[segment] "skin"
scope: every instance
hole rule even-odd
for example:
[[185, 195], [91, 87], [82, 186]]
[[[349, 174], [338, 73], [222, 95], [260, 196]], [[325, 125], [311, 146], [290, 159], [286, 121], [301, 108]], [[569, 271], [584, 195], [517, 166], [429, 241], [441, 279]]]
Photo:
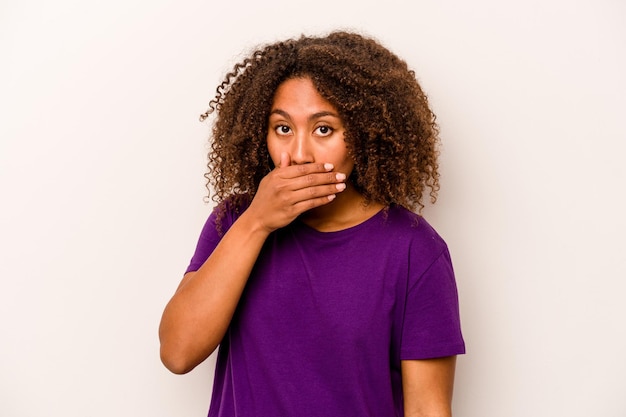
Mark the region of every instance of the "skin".
[[452, 412], [451, 408], [456, 360], [456, 356], [423, 360], [406, 360], [401, 362], [404, 400], [404, 417], [452, 417]]
[[[309, 78], [294, 78], [287, 80], [279, 86], [275, 93], [272, 108], [270, 113], [267, 140], [268, 151], [275, 165], [283, 166], [287, 163], [299, 165], [321, 162], [332, 163], [342, 180], [349, 176], [355, 166], [350, 156], [344, 137], [345, 129], [336, 109], [318, 93]], [[344, 229], [358, 224], [377, 213], [383, 206], [379, 204], [365, 204], [365, 200], [349, 182], [345, 182], [345, 189], [340, 190], [332, 204], [320, 206], [303, 213], [300, 218], [303, 222], [321, 231], [332, 231]], [[283, 161], [285, 154], [289, 157]]]
[[[268, 150], [276, 168], [264, 177], [249, 207], [228, 230], [212, 254], [198, 271], [186, 273], [177, 290], [164, 310], [159, 331], [162, 361], [170, 371], [181, 374], [188, 372], [204, 360], [216, 349], [226, 332], [243, 290], [263, 244], [271, 232], [287, 225], [297, 218], [320, 231], [337, 231], [361, 223], [382, 209], [383, 205], [366, 201], [347, 180], [354, 166], [344, 139], [345, 128], [335, 108], [320, 95], [308, 78], [292, 78], [282, 83], [276, 91], [270, 112], [267, 139]], [[455, 361], [453, 357], [439, 359], [402, 362], [403, 389], [405, 400], [405, 415], [413, 417], [436, 416], [450, 416]]]

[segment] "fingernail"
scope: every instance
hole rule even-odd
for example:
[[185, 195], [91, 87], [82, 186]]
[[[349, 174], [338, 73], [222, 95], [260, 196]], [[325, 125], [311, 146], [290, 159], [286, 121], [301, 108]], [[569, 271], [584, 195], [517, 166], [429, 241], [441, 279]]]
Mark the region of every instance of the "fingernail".
[[332, 170], [334, 167], [334, 165], [330, 163], [325, 163], [324, 166], [324, 168], [328, 171]]
[[338, 191], [342, 191], [346, 188], [346, 184], [344, 183], [340, 183], [336, 184], [336, 187]]
[[338, 173], [336, 174], [336, 178], [338, 181], [342, 181], [346, 179], [346, 175], [342, 173]]
[[335, 194], [331, 194], [333, 195], [330, 195], [327, 197], [329, 201], [331, 201], [335, 199], [336, 195]]

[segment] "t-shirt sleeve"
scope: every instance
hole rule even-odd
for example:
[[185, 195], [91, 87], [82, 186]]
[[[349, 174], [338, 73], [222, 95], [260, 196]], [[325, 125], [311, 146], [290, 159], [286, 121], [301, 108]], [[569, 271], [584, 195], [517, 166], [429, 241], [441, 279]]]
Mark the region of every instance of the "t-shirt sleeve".
[[185, 272], [185, 273], [198, 270], [208, 258], [217, 246], [223, 236], [228, 230], [243, 210], [245, 210], [246, 206], [238, 206], [230, 200], [225, 200], [215, 207], [205, 223], [200, 234], [196, 247], [195, 252]]
[[427, 359], [461, 354], [465, 353], [465, 346], [461, 331], [457, 288], [452, 265], [448, 249], [446, 247], [441, 254], [425, 270], [417, 271], [409, 278], [402, 331], [402, 338], [400, 355], [402, 360], [415, 359]]

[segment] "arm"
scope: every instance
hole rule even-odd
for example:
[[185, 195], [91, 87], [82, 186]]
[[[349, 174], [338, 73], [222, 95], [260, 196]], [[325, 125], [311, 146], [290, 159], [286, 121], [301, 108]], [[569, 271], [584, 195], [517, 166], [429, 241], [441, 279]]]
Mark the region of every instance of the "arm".
[[404, 400], [404, 417], [452, 417], [451, 407], [456, 359], [456, 355], [451, 357], [422, 360], [405, 360], [401, 362]]
[[165, 308], [159, 330], [161, 346], [161, 359], [165, 366], [174, 373], [186, 373], [203, 361], [212, 353], [221, 341], [229, 325], [252, 268], [268, 235], [273, 231], [288, 224], [304, 211], [329, 203], [340, 190], [335, 186], [346, 178], [332, 171], [332, 166], [322, 164], [290, 165], [289, 156], [285, 153], [281, 158], [281, 165], [263, 179], [250, 206], [229, 229], [213, 252], [198, 271], [186, 273], [177, 290]]
[[170, 371], [179, 374], [188, 372], [209, 356], [219, 344], [229, 324], [252, 267], [267, 235], [254, 221], [246, 212], [234, 223], [211, 255], [198, 271], [186, 273], [176, 292], [166, 307], [162, 317], [159, 333], [161, 344], [161, 360]]

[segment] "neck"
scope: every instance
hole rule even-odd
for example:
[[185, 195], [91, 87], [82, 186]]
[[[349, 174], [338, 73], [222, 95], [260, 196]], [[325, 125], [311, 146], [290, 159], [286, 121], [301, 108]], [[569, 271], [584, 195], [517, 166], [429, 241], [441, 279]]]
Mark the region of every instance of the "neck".
[[328, 232], [341, 230], [358, 225], [371, 217], [380, 211], [384, 206], [379, 203], [369, 202], [347, 181], [347, 188], [342, 192], [337, 194], [337, 196], [332, 202], [308, 211], [304, 213], [300, 216], [300, 220], [304, 223], [313, 228], [323, 232]]

